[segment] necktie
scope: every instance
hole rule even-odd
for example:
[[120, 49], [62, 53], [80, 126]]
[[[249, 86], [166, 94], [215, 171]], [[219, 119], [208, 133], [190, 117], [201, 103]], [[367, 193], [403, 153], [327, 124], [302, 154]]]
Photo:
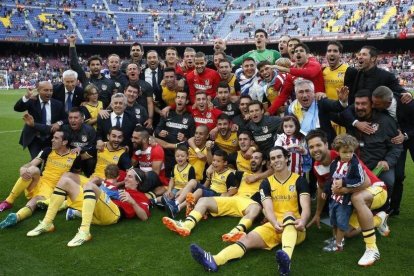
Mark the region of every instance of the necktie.
[[66, 103], [65, 110], [67, 113], [72, 109], [72, 94], [73, 94], [72, 92], [68, 92]]
[[47, 119], [46, 104], [49, 102], [42, 102], [41, 115], [42, 124], [46, 124], [47, 123]]
[[121, 116], [116, 116], [116, 127], [122, 128], [121, 127]]
[[158, 73], [154, 70], [152, 70], [152, 87], [155, 88], [158, 86], [156, 78], [156, 73]]

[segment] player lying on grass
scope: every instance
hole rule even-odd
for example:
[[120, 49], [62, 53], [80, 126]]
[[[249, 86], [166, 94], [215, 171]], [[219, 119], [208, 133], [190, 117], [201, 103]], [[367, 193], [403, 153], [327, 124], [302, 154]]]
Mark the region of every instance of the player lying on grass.
[[110, 196], [94, 182], [88, 182], [82, 187], [70, 178], [64, 176], [61, 178], [50, 199], [50, 204], [44, 218], [37, 227], [27, 233], [27, 236], [32, 237], [41, 235], [42, 233], [51, 232], [55, 229], [53, 223], [60, 205], [68, 196], [68, 207], [82, 211], [82, 222], [77, 234], [67, 245], [70, 247], [76, 247], [91, 239], [90, 228], [90, 224], [105, 225], [117, 224], [121, 218], [132, 218], [136, 217], [141, 220], [147, 220], [149, 216], [149, 201], [145, 195], [137, 190], [139, 186], [145, 184], [145, 173], [139, 169], [133, 168], [128, 171], [125, 180], [125, 189], [119, 189], [115, 196], [115, 191], [111, 190], [112, 197]]
[[223, 265], [229, 261], [243, 257], [247, 250], [259, 248], [270, 250], [281, 243], [283, 249], [276, 251], [276, 258], [279, 268], [280, 275], [288, 275], [290, 271], [290, 265], [293, 252], [295, 245], [304, 241], [306, 235], [305, 228], [306, 223], [310, 215], [310, 204], [309, 187], [306, 179], [295, 173], [291, 173], [288, 168], [289, 160], [289, 152], [282, 147], [276, 146], [270, 150], [270, 164], [274, 171], [273, 175], [262, 181], [260, 185], [260, 193], [263, 206], [268, 222], [262, 225], [257, 227], [235, 243], [225, 248], [216, 255], [212, 255], [201, 248], [201, 247], [193, 243], [190, 247], [191, 254], [195, 260], [203, 266], [206, 270], [215, 272], [218, 271], [218, 266]]
[[[182, 236], [186, 236], [190, 235], [192, 230], [204, 215], [208, 212], [214, 217], [225, 216], [241, 217], [242, 218], [236, 227], [235, 227], [228, 233], [222, 236], [223, 241], [230, 242], [235, 242], [247, 234], [244, 233], [251, 227], [254, 220], [259, 214], [262, 209], [259, 203], [259, 196], [258, 192], [261, 179], [259, 179], [255, 182], [251, 183], [246, 183], [246, 178], [251, 175], [257, 175], [263, 173], [263, 167], [266, 163], [262, 152], [254, 152], [250, 161], [250, 169], [252, 173], [237, 171], [235, 173], [236, 182], [240, 184], [235, 195], [228, 197], [217, 196], [211, 197], [201, 197], [195, 206], [194, 210], [189, 213], [184, 222], [178, 221], [165, 217], [162, 220], [166, 227]], [[167, 205], [173, 205], [175, 202], [167, 201]]]
[[[24, 207], [18, 210], [17, 213], [10, 213], [0, 224], [0, 229], [12, 226], [25, 219], [31, 216], [36, 209], [36, 202], [39, 200], [44, 200], [49, 198], [60, 178], [63, 174], [72, 170], [80, 169], [80, 159], [76, 153], [71, 152], [68, 146], [70, 143], [67, 133], [60, 131], [56, 131], [53, 136], [52, 141], [52, 148], [46, 148], [34, 159], [20, 168], [20, 176], [13, 187], [9, 195], [4, 201], [0, 203], [0, 212], [12, 208], [13, 204], [18, 197], [24, 192], [26, 196], [29, 200]], [[39, 167], [44, 162], [44, 169], [41, 174]]]

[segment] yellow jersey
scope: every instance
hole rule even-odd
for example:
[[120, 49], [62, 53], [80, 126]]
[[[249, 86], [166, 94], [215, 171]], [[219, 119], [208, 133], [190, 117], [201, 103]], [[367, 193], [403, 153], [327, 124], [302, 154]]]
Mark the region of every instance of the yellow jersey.
[[218, 132], [215, 140], [215, 144], [221, 148], [223, 150], [229, 154], [237, 151], [238, 147], [238, 139], [237, 132], [231, 132], [231, 135], [227, 138], [225, 138], [219, 133]]
[[76, 153], [72, 153], [69, 151], [65, 154], [61, 155], [54, 150], [50, 148], [46, 148], [42, 150], [36, 158], [40, 159], [45, 162], [44, 169], [41, 176], [42, 182], [52, 187], [55, 187], [60, 178], [65, 172], [69, 172], [74, 167], [79, 165], [80, 158], [78, 157]]
[[195, 170], [193, 166], [190, 164], [188, 162], [185, 168], [181, 170], [178, 168], [178, 164], [175, 165], [172, 173], [171, 178], [174, 179], [174, 188], [176, 189], [180, 189], [184, 188], [187, 183], [192, 179], [196, 178], [195, 174]]
[[168, 87], [164, 86], [162, 86], [162, 99], [168, 107], [169, 106], [173, 106], [175, 103], [176, 93], [178, 92], [169, 89]]
[[[88, 103], [83, 104], [88, 111], [90, 115], [90, 119], [97, 119], [99, 112], [99, 111], [103, 109], [103, 105], [102, 101], [98, 101], [97, 105], [95, 105], [95, 106]], [[97, 125], [95, 124], [97, 123], [93, 124], [93, 125], [96, 130]]]
[[[126, 153], [126, 149], [124, 147], [120, 147], [116, 150], [109, 150], [106, 143], [105, 142], [104, 150], [102, 151], [98, 151], [97, 156], [97, 161], [94, 174], [93, 175], [103, 179], [105, 179], [105, 174], [104, 172], [107, 165], [112, 164], [118, 165], [119, 168], [125, 170], [131, 167], [131, 162], [129, 158]], [[128, 164], [129, 161], [129, 166]]]
[[252, 173], [250, 164], [250, 160], [243, 157], [242, 153], [239, 149], [239, 151], [233, 153], [228, 156], [228, 164], [232, 165], [233, 167], [239, 171], [243, 172]]
[[309, 194], [309, 188], [308, 183], [304, 177], [302, 177], [295, 173], [291, 173], [290, 177], [282, 183], [273, 175], [262, 181], [260, 188], [260, 194], [262, 203], [266, 199], [271, 199], [273, 203], [273, 207], [274, 213], [278, 221], [282, 221], [284, 217], [286, 212], [292, 212], [295, 217], [298, 218], [300, 217], [299, 206], [299, 196], [305, 194]]
[[227, 192], [231, 187], [237, 187], [235, 179], [234, 170], [228, 168], [221, 172], [219, 173], [214, 171], [211, 177], [211, 182], [210, 189], [220, 194]]
[[246, 177], [252, 175], [252, 173], [248, 173], [244, 172], [245, 173], [237, 172], [236, 173], [236, 178], [239, 178], [240, 173], [241, 174], [241, 178], [240, 185], [239, 184], [238, 190], [235, 196], [239, 196], [249, 198], [259, 191], [261, 180], [251, 183], [246, 183], [245, 180]]
[[340, 89], [343, 85], [344, 87], [344, 81], [345, 73], [347, 69], [349, 66], [346, 64], [342, 64], [334, 70], [332, 70], [329, 66], [325, 68], [324, 67], [323, 74], [326, 95], [328, 99], [337, 100], [338, 100], [337, 89]]
[[[189, 158], [189, 163], [194, 167], [196, 176], [196, 180], [199, 182], [203, 180], [204, 178], [204, 174], [206, 167], [206, 161], [200, 160], [197, 156], [193, 148], [190, 147], [189, 150], [189, 155], [188, 160]], [[202, 154], [207, 155], [207, 150], [205, 146], [203, 147], [205, 148], [200, 149]]]

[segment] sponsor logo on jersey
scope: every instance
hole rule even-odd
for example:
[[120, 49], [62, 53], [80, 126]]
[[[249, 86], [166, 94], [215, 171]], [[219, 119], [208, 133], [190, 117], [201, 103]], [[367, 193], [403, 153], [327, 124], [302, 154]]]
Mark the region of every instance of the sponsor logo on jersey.
[[182, 123], [185, 124], [189, 123], [188, 122], [188, 119], [187, 118], [183, 118], [183, 119]]
[[87, 136], [86, 135], [82, 135], [81, 138], [82, 142], [86, 142], [87, 140]]
[[262, 132], [265, 133], [269, 132], [268, 131], [268, 127], [267, 126], [263, 126], [262, 128]]
[[107, 90], [107, 85], [103, 84], [102, 83], [101, 88], [104, 92], [105, 91]]

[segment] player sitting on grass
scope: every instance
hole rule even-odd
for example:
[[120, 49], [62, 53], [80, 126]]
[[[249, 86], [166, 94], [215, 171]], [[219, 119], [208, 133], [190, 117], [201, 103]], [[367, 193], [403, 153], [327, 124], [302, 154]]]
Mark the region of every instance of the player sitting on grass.
[[67, 245], [70, 247], [76, 247], [91, 239], [90, 228], [90, 224], [105, 225], [116, 224], [122, 218], [132, 218], [136, 217], [141, 220], [147, 220], [149, 216], [149, 201], [145, 195], [136, 189], [145, 183], [145, 173], [139, 169], [133, 168], [128, 171], [125, 180], [125, 189], [119, 189], [117, 194], [119, 199], [112, 198], [102, 189], [93, 182], [88, 182], [82, 187], [70, 178], [63, 176], [60, 180], [51, 197], [49, 206], [44, 218], [37, 227], [27, 233], [27, 236], [31, 237], [38, 236], [46, 232], [51, 232], [55, 229], [53, 223], [59, 207], [66, 197], [68, 197], [68, 205], [72, 208], [82, 210], [82, 222], [77, 234]]
[[[167, 192], [163, 195], [161, 199], [157, 197], [157, 201], [161, 200], [170, 216], [174, 218], [177, 213], [184, 207], [187, 205], [185, 201], [180, 202], [175, 199], [180, 196], [183, 188], [189, 183], [196, 183], [196, 176], [194, 167], [188, 162], [188, 148], [184, 145], [178, 145], [175, 151], [175, 158], [176, 164], [171, 174], [170, 180]], [[167, 201], [174, 203], [172, 204], [167, 204]]]
[[[52, 148], [46, 148], [34, 159], [20, 168], [20, 176], [13, 187], [9, 195], [4, 201], [0, 203], [0, 212], [12, 208], [14, 202], [24, 191], [26, 196], [29, 200], [26, 205], [15, 213], [10, 213], [0, 224], [0, 229], [12, 226], [32, 215], [36, 208], [36, 201], [41, 200], [48, 199], [52, 193], [61, 176], [66, 172], [80, 168], [80, 160], [77, 154], [70, 151], [68, 146], [70, 143], [67, 133], [60, 131], [56, 131], [53, 136], [52, 141]], [[38, 166], [44, 162], [44, 169], [41, 175]]]
[[193, 210], [195, 205], [199, 198], [203, 197], [224, 196], [232, 196], [237, 192], [234, 174], [234, 170], [227, 167], [227, 158], [228, 156], [226, 152], [222, 150], [216, 150], [213, 155], [212, 165], [208, 168], [206, 174], [207, 176], [204, 185], [198, 183], [194, 180], [189, 181], [186, 186], [182, 189], [180, 194], [175, 201], [169, 199], [165, 197], [163, 199], [172, 211], [172, 215], [175, 216], [187, 204], [186, 215], [187, 215]]
[[351, 202], [351, 193], [342, 195], [332, 193], [332, 186], [352, 188], [359, 187], [364, 183], [365, 175], [362, 167], [357, 157], [354, 153], [360, 143], [353, 136], [346, 134], [341, 134], [336, 137], [333, 142], [333, 147], [340, 155], [330, 164], [330, 173], [331, 177], [324, 186], [324, 192], [322, 193], [322, 197], [325, 201], [330, 195], [329, 204], [329, 211], [330, 221], [333, 228], [333, 237], [335, 238], [335, 242], [329, 244], [322, 249], [327, 252], [343, 251], [343, 242], [345, 234], [348, 230], [349, 220], [353, 210]]
[[295, 245], [304, 241], [306, 235], [305, 228], [306, 223], [310, 215], [310, 202], [309, 187], [306, 179], [295, 173], [290, 172], [288, 168], [289, 162], [289, 152], [282, 147], [276, 146], [270, 150], [269, 154], [270, 158], [270, 164], [274, 171], [274, 175], [270, 176], [260, 184], [260, 191], [261, 199], [265, 213], [268, 222], [262, 225], [257, 227], [235, 243], [225, 248], [216, 255], [212, 255], [194, 243], [190, 247], [191, 256], [208, 271], [218, 272], [218, 266], [223, 265], [229, 261], [243, 257], [248, 250], [256, 248], [261, 248], [270, 250], [281, 243], [283, 249], [276, 251], [276, 259], [279, 266], [279, 271], [280, 275], [288, 275], [290, 271], [290, 265], [293, 252]]
[[[121, 171], [116, 164], [108, 164], [104, 170], [105, 174], [105, 180], [102, 180], [100, 187], [111, 199], [119, 199], [119, 191], [118, 189], [120, 185], [124, 185], [123, 182], [118, 182], [118, 180], [123, 180], [125, 177], [125, 171]], [[66, 220], [71, 220], [77, 217], [81, 217], [81, 211], [72, 208], [68, 208], [66, 214]]]
[[259, 176], [263, 171], [262, 169], [265, 164], [262, 152], [255, 151], [250, 160], [250, 167], [251, 173], [236, 171], [235, 176], [236, 182], [240, 184], [235, 195], [230, 197], [217, 196], [211, 197], [202, 197], [197, 203], [194, 209], [186, 218], [184, 222], [173, 220], [167, 217], [162, 218], [166, 227], [182, 236], [186, 236], [190, 235], [192, 230], [204, 215], [208, 212], [214, 217], [225, 216], [241, 217], [242, 218], [236, 227], [235, 227], [228, 233], [222, 236], [223, 241], [230, 242], [236, 242], [242, 237], [246, 235], [245, 233], [251, 226], [254, 220], [259, 214], [262, 208], [259, 203], [260, 197], [258, 192], [260, 183], [262, 178], [259, 177], [257, 181], [248, 184], [246, 180], [250, 175]]

